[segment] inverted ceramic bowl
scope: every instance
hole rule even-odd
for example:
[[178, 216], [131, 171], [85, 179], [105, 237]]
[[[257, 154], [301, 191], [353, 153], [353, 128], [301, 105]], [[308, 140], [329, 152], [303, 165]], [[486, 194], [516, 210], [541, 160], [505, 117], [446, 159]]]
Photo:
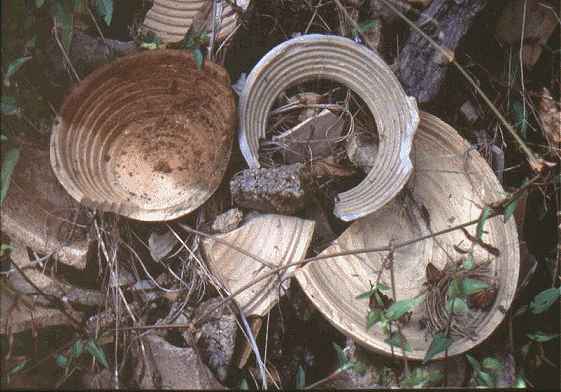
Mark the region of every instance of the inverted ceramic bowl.
[[[382, 209], [353, 223], [323, 254], [327, 255], [357, 249], [387, 246], [392, 239], [397, 243], [419, 238], [480, 217], [481, 206], [503, 199], [504, 191], [491, 169], [479, 154], [449, 126], [434, 116], [422, 113], [412, 153], [415, 170], [408, 184], [412, 197], [399, 196]], [[309, 298], [328, 320], [342, 332], [353, 337], [358, 343], [372, 350], [391, 355], [392, 347], [384, 341], [387, 337], [378, 325], [366, 330], [366, 318], [369, 308], [368, 299], [357, 299], [358, 295], [370, 290], [370, 282], [375, 283], [388, 252], [379, 252], [336, 257], [315, 262], [297, 270], [296, 277]], [[458, 336], [449, 348], [449, 356], [466, 352], [484, 341], [502, 321], [514, 297], [519, 271], [519, 245], [514, 218], [504, 224], [502, 217], [498, 216], [487, 220], [482, 240], [500, 250], [500, 255], [495, 257], [479, 246], [475, 247], [475, 262], [491, 261], [489, 276], [496, 281], [498, 289], [495, 301], [489, 310], [471, 310], [463, 326], [474, 331], [474, 339]], [[426, 280], [426, 267], [429, 262], [441, 270], [447, 262], [460, 260], [467, 256], [458, 252], [455, 247], [468, 248], [470, 243], [463, 231], [457, 230], [446, 234], [397, 249], [394, 256], [395, 285], [397, 300], [413, 298], [423, 291]], [[419, 321], [426, 316], [423, 305], [419, 305], [413, 311], [411, 320], [400, 328], [413, 350], [406, 355], [411, 359], [423, 359], [432, 340], [421, 327]], [[387, 286], [391, 285], [390, 269], [384, 268], [381, 279]], [[467, 229], [475, 237], [475, 224]], [[395, 349], [395, 355], [402, 356], [401, 349]]]
[[236, 119], [235, 102], [226, 70], [208, 61], [200, 71], [189, 52], [172, 50], [155, 50], [122, 58], [93, 72], [66, 97], [53, 131], [51, 142], [51, 164], [58, 179], [72, 197], [86, 206], [144, 221], [162, 221], [174, 219], [193, 211], [208, 199], [220, 184], [230, 156]]
[[[205, 11], [205, 5], [208, 6], [213, 0], [154, 0], [153, 5], [146, 15], [144, 22], [144, 27], [161, 38], [162, 42], [177, 42], [182, 40], [196, 17], [198, 17], [199, 13]], [[235, 29], [238, 24], [238, 16], [227, 2], [223, 1], [222, 11], [219, 29], [217, 35], [217, 40], [222, 40], [229, 36]], [[237, 3], [242, 7], [246, 8], [250, 0], [238, 0]]]
[[413, 137], [419, 121], [417, 106], [414, 98], [407, 97], [396, 77], [386, 63], [376, 53], [349, 39], [339, 36], [312, 34], [295, 38], [282, 43], [265, 55], [252, 70], [241, 94], [239, 111], [240, 119], [239, 138], [240, 148], [250, 168], [260, 167], [258, 152], [260, 139], [265, 138], [269, 113], [276, 98], [283, 91], [302, 82], [319, 79], [327, 79], [346, 85], [363, 100], [374, 117], [380, 141], [378, 154], [371, 170], [363, 181], [355, 187], [337, 196], [334, 213], [343, 220], [349, 221], [368, 215], [388, 203], [404, 186], [412, 171], [409, 155]]

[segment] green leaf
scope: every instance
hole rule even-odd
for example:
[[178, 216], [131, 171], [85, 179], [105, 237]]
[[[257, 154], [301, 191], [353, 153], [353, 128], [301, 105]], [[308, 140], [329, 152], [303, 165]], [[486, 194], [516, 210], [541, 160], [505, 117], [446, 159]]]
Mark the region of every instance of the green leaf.
[[397, 320], [416, 306], [424, 300], [424, 295], [422, 295], [417, 297], [409, 299], [401, 300], [394, 303], [385, 311], [384, 316], [389, 320]]
[[296, 383], [295, 387], [297, 390], [301, 390], [305, 388], [305, 373], [303, 368], [301, 367], [303, 366], [299, 366], [297, 371], [296, 378]]
[[339, 363], [339, 367], [340, 367], [348, 363], [349, 361], [343, 350], [339, 345], [334, 342], [332, 344], [337, 354], [338, 361]]
[[25, 57], [21, 57], [17, 59], [8, 65], [7, 70], [4, 76], [4, 83], [8, 88], [10, 85], [10, 79], [23, 65], [24, 64], [32, 58], [31, 56], [27, 56]]
[[513, 388], [524, 389], [528, 388], [527, 387], [526, 383], [523, 377], [519, 375], [518, 375], [513, 386]]
[[560, 334], [549, 334], [542, 331], [536, 331], [527, 334], [527, 337], [537, 342], [543, 343], [554, 339], [559, 338]]
[[59, 367], [64, 368], [68, 365], [68, 361], [69, 362], [67, 357], [63, 355], [58, 355], [55, 360], [56, 363]]
[[52, 3], [51, 14], [55, 20], [57, 26], [62, 28], [62, 44], [64, 48], [68, 51], [71, 43], [74, 23], [73, 4], [69, 1], [56, 1]]
[[372, 289], [362, 293], [355, 297], [355, 299], [369, 299], [372, 294], [375, 290], [374, 288]]
[[377, 289], [381, 291], [386, 291], [390, 290], [390, 287], [389, 287], [385, 284], [383, 282], [379, 282], [375, 287]]
[[3, 134], [0, 134], [0, 142], [4, 142], [8, 140], [8, 137]]
[[29, 361], [30, 360], [26, 359], [24, 360], [18, 364], [8, 372], [8, 376], [11, 376], [17, 373], [23, 369]]
[[36, 8], [41, 8], [45, 2], [45, 0], [35, 0], [35, 4]]
[[14, 249], [11, 245], [2, 243], [1, 245], [0, 243], [0, 256], [3, 256], [5, 252], [9, 250], [13, 250]]
[[13, 115], [17, 114], [18, 110], [15, 97], [11, 96], [2, 96], [1, 99], [1, 113], [4, 115]]
[[247, 380], [244, 378], [243, 378], [240, 383], [240, 390], [249, 390], [249, 386]]
[[544, 312], [548, 310], [557, 300], [561, 295], [561, 288], [550, 288], [541, 292], [535, 296], [533, 300], [530, 304], [530, 308], [533, 314], [539, 314]]
[[470, 253], [464, 260], [462, 264], [463, 269], [468, 271], [473, 269], [475, 266], [474, 258], [473, 253]]
[[112, 19], [113, 11], [113, 0], [96, 0], [96, 11], [99, 15], [103, 17], [106, 24], [110, 27]]
[[466, 357], [468, 361], [474, 370], [477, 372], [481, 370], [481, 366], [480, 364], [475, 358], [468, 354], [466, 354]]
[[488, 357], [483, 359], [482, 363], [482, 367], [488, 370], [496, 371], [497, 370], [503, 369], [503, 365], [496, 359], [491, 357]]
[[520, 134], [523, 139], [527, 139], [527, 126], [528, 128], [527, 114], [528, 110], [525, 113], [523, 103], [518, 100], [513, 100], [511, 104], [511, 110], [513, 114], [516, 128], [520, 129]]
[[396, 331], [391, 334], [391, 336], [385, 339], [384, 342], [390, 345], [398, 348], [402, 348], [404, 351], [408, 352], [412, 351], [412, 349], [410, 345], [404, 336], [397, 331]]
[[490, 287], [489, 284], [479, 280], [468, 278], [464, 278], [463, 281], [463, 291], [465, 295], [470, 295], [481, 291], [486, 289]]
[[20, 155], [20, 151], [16, 148], [12, 148], [4, 155], [1, 170], [0, 182], [1, 186], [0, 191], [0, 205], [2, 204], [8, 192], [9, 187], [12, 174]]
[[367, 319], [367, 330], [368, 330], [376, 324], [384, 319], [384, 314], [382, 310], [378, 309], [373, 309], [368, 312]]
[[505, 223], [513, 216], [517, 206], [518, 198], [516, 198], [506, 205], [503, 212], [503, 218]]
[[80, 357], [83, 351], [83, 344], [82, 340], [77, 340], [73, 345], [71, 351], [73, 357], [76, 358]]
[[432, 385], [434, 386], [443, 379], [443, 374], [439, 371], [429, 371], [426, 369], [418, 367], [414, 369], [409, 376], [404, 379], [400, 384], [400, 387], [413, 388], [421, 388]]
[[448, 298], [455, 298], [462, 297], [464, 296], [463, 289], [462, 279], [458, 277], [455, 277], [450, 283], [448, 287], [447, 294]]
[[94, 340], [89, 340], [86, 345], [86, 350], [99, 362], [106, 368], [110, 368], [108, 363], [104, 352], [102, 348], [100, 348]]
[[198, 69], [200, 70], [202, 69], [203, 61], [203, 54], [200, 48], [196, 48], [191, 50]]
[[481, 215], [476, 228], [476, 237], [478, 240], [482, 240], [484, 226], [488, 219], [491, 213], [491, 209], [487, 207], [486, 207], [482, 210]]
[[356, 361], [352, 363], [352, 367], [354, 371], [360, 375], [364, 375], [366, 373], [367, 369], [366, 365], [363, 363], [359, 361]]
[[[446, 305], [446, 309], [449, 314], [464, 314], [468, 312], [468, 306], [466, 302], [462, 299], [460, 298], [452, 298], [450, 299], [449, 299]], [[453, 305], [453, 309], [452, 311], [452, 307]]]
[[491, 388], [495, 388], [495, 381], [492, 375], [486, 372], [480, 371], [477, 374], [476, 378], [479, 383]]
[[426, 363], [439, 354], [446, 351], [451, 344], [453, 340], [442, 333], [439, 333], [434, 336], [432, 341], [426, 353], [424, 358], [423, 363]]
[[358, 24], [356, 28], [354, 28], [352, 32], [355, 34], [358, 33], [363, 33], [368, 31], [377, 26], [377, 21], [373, 20], [369, 20], [369, 21], [362, 22]]

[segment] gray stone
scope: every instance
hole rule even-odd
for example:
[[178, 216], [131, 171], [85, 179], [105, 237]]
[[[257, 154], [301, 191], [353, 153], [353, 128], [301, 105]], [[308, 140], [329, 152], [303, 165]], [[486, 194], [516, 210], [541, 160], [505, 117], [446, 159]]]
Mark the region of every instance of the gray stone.
[[233, 230], [237, 228], [240, 224], [243, 219], [243, 212], [237, 208], [233, 208], [216, 217], [212, 225], [212, 231], [216, 233], [225, 233]]
[[189, 347], [185, 348], [173, 346], [161, 337], [153, 335], [148, 335], [142, 339], [146, 351], [146, 355], [138, 354], [138, 360], [133, 375], [138, 387], [142, 389], [180, 389], [184, 390], [203, 389], [225, 389], [214, 377], [208, 368], [200, 359], [195, 349]]
[[346, 147], [347, 154], [352, 163], [361, 168], [365, 173], [369, 173], [374, 164], [378, 150], [378, 146], [373, 135], [365, 132], [353, 134], [348, 140]]
[[[236, 317], [228, 308], [223, 308], [218, 309], [209, 316], [207, 320], [198, 330], [196, 336], [196, 343], [202, 359], [216, 375], [220, 382], [225, 382], [232, 360], [236, 343], [237, 328]], [[204, 313], [219, 302], [221, 298], [213, 298], [202, 303], [197, 309], [195, 313], [199, 315]]]
[[305, 165], [298, 163], [295, 164], [273, 168], [246, 169], [234, 176], [230, 183], [230, 190], [235, 203], [240, 206], [265, 212], [285, 214], [293, 214], [297, 211], [303, 208], [307, 201], [305, 189]]

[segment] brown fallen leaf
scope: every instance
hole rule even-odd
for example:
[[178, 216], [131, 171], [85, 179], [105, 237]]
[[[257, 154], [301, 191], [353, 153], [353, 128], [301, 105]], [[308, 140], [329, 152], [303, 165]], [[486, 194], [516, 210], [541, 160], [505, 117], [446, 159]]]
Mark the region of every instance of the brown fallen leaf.
[[336, 163], [334, 158], [335, 157], [331, 156], [329, 157], [311, 162], [309, 166], [310, 174], [316, 177], [326, 177], [330, 176], [335, 177], [348, 177], [353, 176], [356, 172], [352, 168]]
[[554, 100], [549, 90], [544, 87], [540, 102], [539, 103], [539, 117], [544, 134], [553, 154], [561, 158], [561, 151], [560, 147], [561, 141], [561, 104]]

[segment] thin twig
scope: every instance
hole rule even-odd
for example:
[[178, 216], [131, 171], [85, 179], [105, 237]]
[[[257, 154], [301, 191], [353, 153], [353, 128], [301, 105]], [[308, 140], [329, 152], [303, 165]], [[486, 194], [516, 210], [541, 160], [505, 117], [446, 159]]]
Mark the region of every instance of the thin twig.
[[[397, 301], [396, 288], [394, 269], [394, 252], [393, 241], [390, 241], [389, 245], [391, 249], [389, 254], [390, 270], [391, 282], [392, 294], [395, 302]], [[408, 360], [404, 346], [405, 345], [404, 338], [401, 331], [401, 327], [398, 319], [397, 323], [396, 321], [400, 342], [400, 346], [402, 350], [405, 373], [405, 376], [408, 377], [410, 373], [409, 369]], [[392, 346], [392, 355], [393, 353], [393, 344]], [[391, 331], [390, 334], [391, 337]]]

